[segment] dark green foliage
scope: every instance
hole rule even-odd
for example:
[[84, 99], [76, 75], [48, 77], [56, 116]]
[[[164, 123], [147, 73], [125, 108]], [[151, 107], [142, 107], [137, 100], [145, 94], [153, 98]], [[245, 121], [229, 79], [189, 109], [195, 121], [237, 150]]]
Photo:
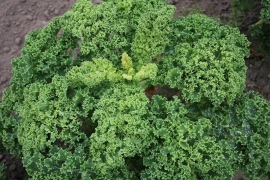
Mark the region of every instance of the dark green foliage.
[[[265, 53], [267, 58], [269, 58], [270, 56], [270, 1], [268, 0], [261, 0], [260, 2], [263, 6], [263, 7], [260, 12], [260, 20], [256, 23], [250, 26], [249, 30], [254, 39], [259, 43], [257, 48]], [[251, 0], [233, 0], [232, 5], [233, 9], [233, 13], [238, 13], [239, 11], [244, 12], [251, 12], [253, 9], [253, 1]]]
[[264, 7], [261, 11], [261, 19], [262, 19], [267, 22], [270, 23], [270, 1], [268, 0], [261, 0], [261, 2], [264, 6]]
[[150, 106], [153, 108], [159, 106], [164, 108], [162, 112], [167, 116], [164, 118], [160, 117], [159, 113], [153, 113], [156, 114], [153, 118], [152, 129], [154, 136], [153, 145], [144, 158], [144, 164], [148, 167], [142, 174], [143, 179], [158, 179], [161, 177], [166, 177], [166, 179], [226, 179], [230, 179], [235, 170], [233, 168], [234, 160], [232, 156], [233, 150], [225, 139], [219, 140], [213, 136], [213, 132], [214, 128], [210, 120], [202, 116], [193, 121], [192, 118], [188, 117], [189, 112], [185, 105], [180, 102], [175, 96], [173, 101], [167, 101], [167, 99], [160, 96], [154, 96]]
[[[23, 159], [23, 163], [31, 179], [59, 180], [64, 179], [81, 179], [85, 180], [98, 179], [230, 179], [237, 170], [243, 170], [246, 176], [255, 179], [261, 176], [269, 176], [269, 139], [270, 103], [253, 93], [243, 93], [246, 69], [243, 58], [248, 55], [248, 41], [238, 30], [227, 26], [221, 26], [215, 21], [203, 15], [193, 15], [173, 20], [174, 8], [158, 0], [116, 0], [104, 1], [99, 5], [93, 5], [89, 0], [78, 0], [71, 11], [53, 21], [44, 28], [28, 34], [21, 57], [13, 60], [13, 76], [9, 89], [5, 90], [3, 100], [0, 104], [1, 137], [5, 148]], [[150, 85], [173, 88], [176, 95], [169, 98], [164, 94], [146, 91]], [[80, 52], [75, 59], [74, 51], [78, 47]]]
[[244, 159], [240, 163], [240, 167], [248, 177], [252, 179], [256, 179], [260, 176], [265, 177], [270, 177], [270, 137], [270, 118], [270, 110], [269, 103], [261, 97], [251, 92], [247, 94], [244, 94], [235, 104], [235, 108], [234, 110], [236, 115], [232, 121], [232, 128], [230, 128], [231, 140], [234, 146], [236, 146], [238, 153]]
[[261, 11], [261, 17], [260, 15], [261, 20], [255, 24], [250, 27], [250, 29], [251, 35], [259, 41], [261, 45], [261, 49], [264, 51], [265, 51], [267, 57], [269, 58], [270, 56], [270, 1], [268, 0], [261, 0], [262, 5], [264, 5], [264, 6]]
[[233, 107], [223, 107], [216, 110], [210, 109], [203, 109], [199, 110], [202, 114], [208, 118], [211, 118], [211, 121], [214, 127], [214, 132], [215, 136], [219, 139], [225, 139], [229, 140], [230, 145], [235, 151], [234, 153], [236, 157], [234, 157], [237, 161], [237, 167], [243, 171], [246, 176], [252, 179], [258, 179], [258, 177], [270, 177], [269, 167], [270, 159], [269, 155], [270, 145], [269, 133], [270, 123], [270, 111], [269, 102], [265, 100], [261, 97], [253, 92], [249, 92], [246, 94], [244, 94], [237, 98], [235, 103]]

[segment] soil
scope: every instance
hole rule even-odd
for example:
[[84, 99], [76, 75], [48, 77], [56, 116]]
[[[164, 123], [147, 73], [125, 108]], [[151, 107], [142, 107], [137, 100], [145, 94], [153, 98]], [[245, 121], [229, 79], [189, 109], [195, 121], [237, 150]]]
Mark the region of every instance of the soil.
[[[29, 31], [46, 26], [54, 17], [59, 16], [69, 10], [76, 1], [77, 0], [45, 0], [41, 1], [35, 0], [1, 0], [0, 11], [0, 100], [1, 102], [3, 90], [8, 87], [10, 79], [12, 75], [11, 70], [11, 62], [13, 58], [20, 56], [21, 50], [23, 46], [25, 38]], [[215, 18], [221, 21], [233, 25], [237, 24], [243, 34], [244, 32], [252, 43], [250, 48], [251, 56], [246, 59], [246, 66], [248, 67], [246, 83], [246, 91], [253, 90], [259, 93], [268, 100], [270, 100], [270, 79], [268, 75], [270, 74], [270, 60], [266, 60], [263, 53], [256, 49], [256, 40], [252, 39], [248, 32], [248, 27], [259, 20], [259, 13], [262, 6], [258, 0], [253, 0], [253, 8], [252, 12], [236, 14], [232, 14], [231, 0], [170, 0], [170, 4], [176, 5], [177, 9], [174, 16], [185, 15], [193, 11], [199, 11]], [[8, 180], [20, 180], [27, 179], [27, 173], [23, 167], [20, 159], [14, 157], [7, 152], [4, 154], [0, 154], [0, 161], [6, 165], [6, 169], [4, 171]], [[233, 179], [236, 180], [245, 179], [240, 171]], [[93, 0], [94, 3], [101, 3], [101, 0]]]

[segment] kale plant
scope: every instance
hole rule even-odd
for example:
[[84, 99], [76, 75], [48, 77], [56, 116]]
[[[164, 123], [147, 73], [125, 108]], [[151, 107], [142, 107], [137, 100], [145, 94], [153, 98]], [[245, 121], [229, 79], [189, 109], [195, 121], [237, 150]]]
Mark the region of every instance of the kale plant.
[[[43, 29], [35, 30], [28, 34], [21, 56], [12, 61], [13, 73], [9, 89], [5, 89], [0, 107], [1, 135], [3, 145], [15, 155], [21, 157], [24, 165], [31, 179], [73, 180], [78, 179], [88, 180], [93, 179], [229, 179], [241, 169], [249, 179], [257, 179], [263, 176], [270, 177], [270, 103], [253, 92], [244, 93], [246, 67], [243, 59], [249, 55], [248, 47], [249, 43], [244, 35], [240, 34], [239, 30], [228, 26], [222, 26], [214, 20], [204, 15], [195, 14], [187, 17], [173, 18], [175, 8], [160, 0], [111, 0], [95, 6], [89, 0], [78, 0], [71, 10], [62, 16], [55, 19]], [[155, 90], [150, 93], [151, 88]]]

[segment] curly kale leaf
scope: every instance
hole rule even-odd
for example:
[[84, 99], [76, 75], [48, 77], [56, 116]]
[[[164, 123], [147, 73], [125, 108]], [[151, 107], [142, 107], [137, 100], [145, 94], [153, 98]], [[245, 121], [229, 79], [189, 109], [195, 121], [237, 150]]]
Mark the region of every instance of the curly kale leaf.
[[207, 118], [210, 118], [213, 126], [214, 127], [213, 132], [217, 139], [226, 139], [229, 143], [231, 147], [234, 151], [231, 156], [234, 156], [236, 169], [241, 169], [246, 177], [253, 179], [257, 179], [259, 177], [269, 177], [269, 170], [270, 160], [269, 156], [270, 142], [268, 137], [270, 136], [269, 132], [270, 124], [270, 103], [264, 99], [259, 95], [253, 92], [249, 92], [238, 97], [232, 107], [223, 106], [216, 109], [210, 108], [198, 108], [197, 111]]
[[[51, 149], [44, 156], [44, 153], [36, 152], [31, 156], [27, 154], [23, 157], [22, 161], [28, 173], [31, 177], [31, 179], [35, 179], [56, 180], [60, 180], [64, 179], [67, 180], [82, 179], [83, 176], [80, 170], [81, 166], [86, 159], [87, 155], [84, 150], [85, 147], [77, 146], [72, 152], [68, 150], [60, 148], [55, 146]], [[88, 179], [92, 179], [89, 176]]]
[[[30, 176], [34, 177], [45, 177], [50, 180], [57, 172], [59, 177], [60, 177], [59, 173], [68, 169], [72, 175], [71, 177], [77, 176], [79, 172], [72, 172], [79, 167], [69, 166], [75, 162], [81, 164], [85, 157], [73, 154], [79, 146], [82, 148], [81, 153], [85, 153], [89, 151], [84, 149], [89, 146], [89, 141], [88, 137], [93, 133], [96, 126], [91, 120], [91, 114], [93, 113], [97, 100], [92, 94], [91, 89], [87, 88], [82, 89], [71, 89], [70, 85], [65, 77], [59, 76], [55, 76], [50, 84], [34, 83], [25, 88], [24, 95], [25, 99], [23, 104], [18, 109], [20, 120], [17, 131], [19, 144], [22, 146], [22, 153], [25, 165]], [[58, 159], [59, 153], [63, 153], [62, 158]], [[68, 177], [65, 173], [63, 177]]]
[[109, 86], [109, 84], [114, 83], [115, 83], [122, 80], [122, 78], [120, 74], [116, 72], [116, 68], [114, 68], [111, 62], [106, 59], [94, 59], [92, 62], [88, 61], [84, 61], [80, 66], [76, 66], [71, 69], [71, 70], [67, 72], [66, 76], [68, 80], [72, 87], [83, 87], [87, 86], [89, 88], [94, 88], [98, 90], [97, 87], [101, 88], [103, 88], [99, 86]]
[[239, 156], [240, 167], [243, 171], [245, 175], [251, 179], [255, 179], [259, 177], [270, 177], [270, 173], [269, 169], [270, 165], [270, 138], [269, 140], [270, 132], [270, 103], [264, 99], [259, 95], [252, 92], [242, 95], [237, 101], [234, 106], [234, 109], [232, 110], [235, 114], [231, 120], [230, 125], [230, 129], [231, 141], [234, 145], [240, 157]]
[[140, 67], [145, 64], [149, 62], [164, 51], [165, 46], [170, 44], [170, 39], [169, 41], [168, 35], [172, 32], [168, 22], [172, 22], [173, 8], [167, 8], [153, 9], [149, 9], [149, 13], [145, 16], [142, 16], [138, 24], [138, 28], [135, 35], [134, 40], [131, 47], [132, 53], [131, 55], [134, 57], [136, 63]]
[[94, 170], [99, 176], [105, 179], [120, 177], [121, 173], [125, 179], [129, 179], [134, 176], [135, 170], [129, 167], [128, 159], [137, 156], [141, 156], [146, 147], [148, 147], [151, 140], [149, 133], [149, 113], [147, 107], [149, 101], [142, 88], [128, 85], [119, 85], [106, 91], [98, 103], [97, 108], [93, 115], [93, 120], [98, 123], [95, 133], [91, 136], [90, 143], [91, 141], [90, 149], [92, 160], [95, 165]]
[[239, 33], [239, 30], [226, 26], [221, 26], [213, 20], [206, 17], [206, 16], [197, 14], [184, 18], [180, 18], [174, 22], [175, 33], [173, 33], [171, 46], [167, 48], [164, 56], [158, 64], [158, 78], [157, 84], [168, 85], [173, 88], [177, 88], [183, 95], [184, 100], [191, 103], [198, 102], [207, 97], [214, 106], [218, 106], [224, 102], [232, 105], [234, 100], [245, 88], [245, 81], [246, 67], [243, 58], [249, 54], [247, 47], [249, 44], [245, 37]]
[[11, 83], [20, 87], [35, 82], [47, 83], [50, 82], [54, 75], [64, 75], [73, 65], [73, 56], [71, 56], [71, 51], [67, 51], [70, 49], [74, 49], [78, 47], [77, 40], [70, 32], [64, 32], [59, 39], [57, 35], [63, 25], [61, 22], [61, 18], [57, 18], [42, 29], [31, 31], [27, 36], [24, 46], [22, 50], [22, 55], [12, 61], [12, 71], [14, 75], [11, 80]]
[[135, 68], [138, 70], [145, 62], [149, 62], [156, 56], [161, 53], [169, 42], [167, 36], [169, 33], [169, 27], [174, 11], [174, 7], [165, 5], [163, 2], [154, 0], [144, 1], [145, 0], [132, 1], [134, 0], [116, 2], [114, 1], [103, 2], [102, 4], [96, 6], [87, 0], [79, 0], [70, 12], [66, 13], [64, 18], [61, 19], [66, 23], [62, 30], [69, 32], [72, 32], [73, 36], [77, 37], [82, 41], [80, 45], [81, 54], [80, 57], [86, 57], [90, 59], [95, 58], [105, 58], [110, 60], [115, 65], [119, 65], [119, 59], [124, 51], [126, 52], [134, 58]]
[[232, 151], [227, 141], [223, 140], [218, 140], [212, 135], [213, 127], [210, 120], [199, 116], [195, 122], [187, 117], [188, 111], [183, 103], [176, 97], [171, 101], [167, 101], [166, 98], [158, 96], [153, 96], [153, 100], [150, 104], [151, 108], [162, 107], [163, 109], [163, 113], [167, 116], [164, 118], [160, 118], [159, 110], [153, 114], [154, 116], [151, 130], [154, 135], [151, 148], [144, 157], [143, 162], [147, 168], [142, 173], [142, 179], [157, 179], [160, 177], [165, 177], [168, 179], [222, 179], [231, 178], [233, 173], [233, 159], [230, 158]]
[[18, 95], [11, 93], [11, 91], [5, 90], [3, 94], [3, 100], [0, 104], [0, 126], [1, 130], [0, 132], [1, 138], [1, 142], [5, 149], [8, 148], [13, 155], [19, 157], [21, 156], [21, 150], [22, 146], [18, 143], [18, 138], [17, 134], [18, 126], [20, 118], [14, 113], [15, 105], [19, 102], [15, 101], [18, 99]]

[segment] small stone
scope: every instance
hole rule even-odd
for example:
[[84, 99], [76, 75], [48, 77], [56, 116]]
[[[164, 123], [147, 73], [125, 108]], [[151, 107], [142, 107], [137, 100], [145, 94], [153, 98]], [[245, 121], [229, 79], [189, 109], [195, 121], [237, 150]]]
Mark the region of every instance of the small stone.
[[34, 18], [30, 15], [27, 15], [27, 20], [32, 21], [33, 19]]
[[18, 46], [19, 45], [22, 43], [22, 38], [21, 37], [17, 37], [15, 40], [15, 42]]
[[55, 15], [59, 15], [59, 10], [57, 9], [55, 9], [54, 12]]
[[[9, 81], [9, 78], [6, 76], [4, 76], [0, 78], [0, 83], [5, 83]], [[3, 156], [3, 155], [2, 154], [2, 156]]]
[[19, 31], [15, 30], [11, 32], [15, 35], [19, 33], [17, 32]]
[[53, 12], [54, 11], [54, 7], [50, 5], [49, 7], [48, 7], [50, 12]]
[[[4, 49], [2, 49], [6, 52], [9, 52], [10, 50], [10, 48], [8, 47], [4, 47]], [[1, 159], [1, 158], [0, 157], [0, 159]]]
[[46, 9], [43, 13], [44, 16], [48, 19], [49, 19], [49, 11], [47, 10]]
[[14, 164], [13, 164], [9, 166], [9, 170], [12, 171], [14, 171], [16, 169], [16, 165]]
[[25, 3], [27, 1], [25, 0], [20, 0], [21, 3]]
[[17, 26], [21, 25], [21, 21], [20, 23], [19, 21], [14, 24]]

